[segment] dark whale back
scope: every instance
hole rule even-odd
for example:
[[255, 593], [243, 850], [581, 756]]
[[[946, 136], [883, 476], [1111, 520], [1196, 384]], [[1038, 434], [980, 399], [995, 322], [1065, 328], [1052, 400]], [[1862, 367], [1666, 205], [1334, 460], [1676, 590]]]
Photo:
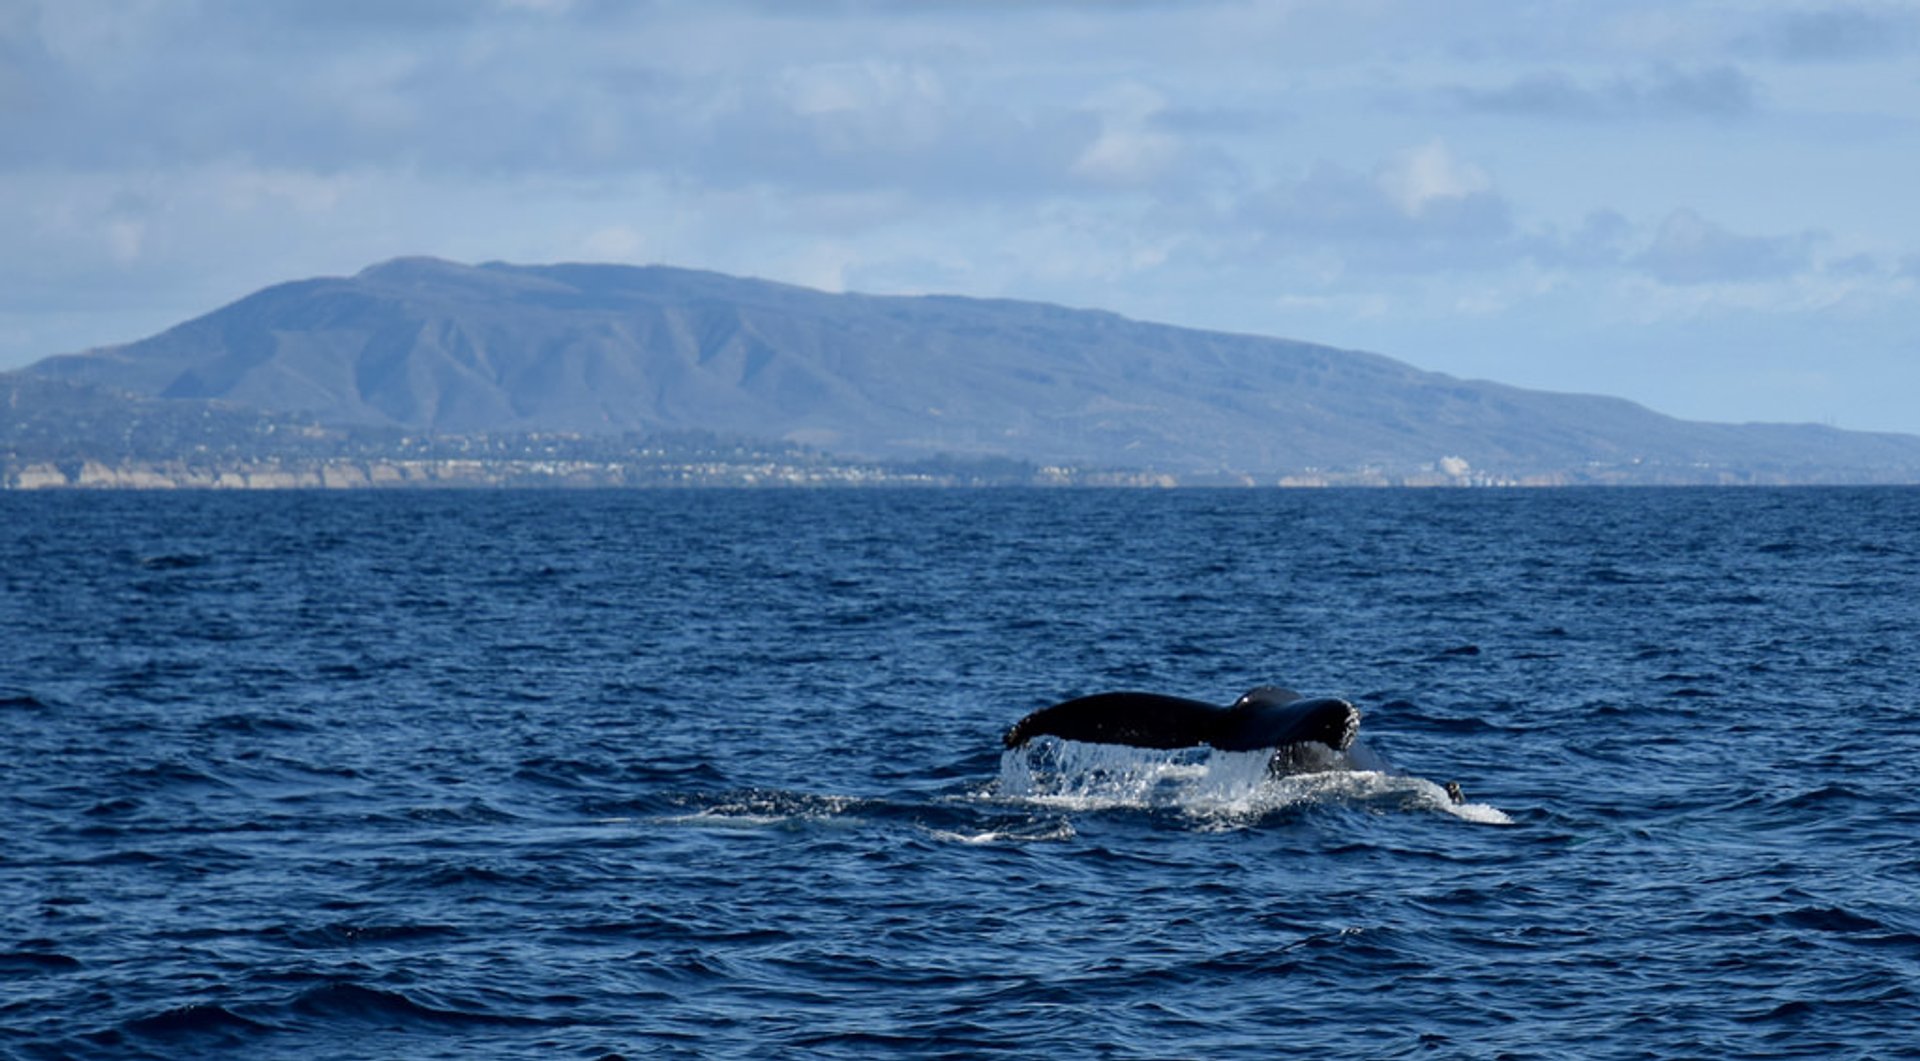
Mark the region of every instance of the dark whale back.
[[1340, 751], [1349, 747], [1357, 733], [1359, 713], [1349, 702], [1338, 698], [1304, 698], [1292, 690], [1263, 687], [1251, 691], [1226, 710], [1210, 743], [1221, 750], [1242, 751], [1271, 748], [1300, 743], [1319, 743]]
[[1349, 702], [1335, 698], [1303, 698], [1294, 691], [1265, 685], [1248, 692], [1232, 705], [1224, 708], [1194, 700], [1142, 692], [1113, 692], [1072, 699], [1027, 715], [1008, 731], [1004, 739], [1007, 748], [1020, 746], [1037, 737], [1050, 735], [1069, 740], [1162, 749], [1209, 745], [1224, 751], [1249, 751], [1310, 742], [1345, 751], [1357, 731], [1359, 713]]
[[1045, 734], [1083, 742], [1120, 744], [1146, 748], [1170, 749], [1210, 743], [1217, 723], [1225, 712], [1217, 706], [1183, 698], [1140, 692], [1110, 692], [1069, 700], [1035, 712], [1018, 721], [1004, 736], [1006, 747], [1016, 747]]

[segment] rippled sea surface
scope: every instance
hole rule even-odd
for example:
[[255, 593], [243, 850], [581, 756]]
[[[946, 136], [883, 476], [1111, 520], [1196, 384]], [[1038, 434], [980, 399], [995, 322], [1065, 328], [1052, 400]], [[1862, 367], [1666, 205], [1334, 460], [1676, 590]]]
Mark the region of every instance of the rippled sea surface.
[[[829, 1057], [1019, 1055], [1077, 1057], [1915, 1057], [1920, 1039], [1920, 489], [1367, 492], [754, 492], [0, 495], [0, 1055], [26, 1057]], [[1000, 734], [1024, 713], [1070, 696], [1130, 687], [1222, 702], [1266, 682], [1357, 702], [1364, 755], [1324, 772], [1267, 778], [1257, 756], [1138, 751], [1047, 742], [1003, 756]]]

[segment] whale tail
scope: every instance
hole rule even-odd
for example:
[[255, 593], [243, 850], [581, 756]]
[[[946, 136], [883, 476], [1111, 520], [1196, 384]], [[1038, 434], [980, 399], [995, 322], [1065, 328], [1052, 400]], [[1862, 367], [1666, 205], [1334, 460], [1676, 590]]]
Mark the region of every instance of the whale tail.
[[1029, 714], [1008, 730], [1003, 739], [1006, 747], [1017, 748], [1035, 738], [1048, 735], [1075, 741], [1164, 749], [1210, 745], [1223, 751], [1247, 751], [1306, 743], [1322, 744], [1335, 751], [1345, 751], [1355, 739], [1361, 714], [1349, 702], [1336, 698], [1304, 698], [1293, 690], [1264, 686], [1249, 691], [1227, 709], [1188, 699], [1141, 692], [1112, 692], [1069, 700]]
[[1323, 745], [1336, 751], [1347, 751], [1357, 736], [1361, 714], [1351, 702], [1335, 697], [1303, 698], [1295, 694], [1284, 700], [1274, 698], [1248, 699], [1264, 690], [1255, 690], [1232, 707], [1213, 744], [1222, 750], [1243, 751], [1310, 743]]
[[1018, 748], [1034, 738], [1050, 735], [1069, 740], [1161, 749], [1189, 747], [1210, 743], [1222, 709], [1206, 703], [1152, 693], [1111, 692], [1069, 700], [1029, 714], [1008, 730], [1003, 739], [1007, 748]]

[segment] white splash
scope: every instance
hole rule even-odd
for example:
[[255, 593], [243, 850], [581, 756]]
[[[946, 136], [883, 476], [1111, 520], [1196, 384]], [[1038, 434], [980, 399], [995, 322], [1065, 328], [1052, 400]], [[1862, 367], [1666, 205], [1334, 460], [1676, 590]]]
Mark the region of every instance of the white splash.
[[1303, 771], [1273, 777], [1268, 770], [1269, 752], [1223, 752], [1202, 748], [1167, 751], [1047, 739], [1002, 754], [1000, 775], [990, 790], [991, 797], [1071, 811], [1094, 811], [1125, 808], [1174, 811], [1222, 828], [1243, 825], [1291, 807], [1324, 804], [1443, 812], [1465, 820], [1488, 824], [1511, 824], [1510, 816], [1483, 802], [1455, 804], [1442, 786], [1422, 778], [1392, 772], [1378, 756], [1367, 752], [1350, 756], [1330, 755], [1325, 763], [1303, 763]]
[[735, 795], [731, 798], [686, 814], [662, 816], [654, 820], [667, 824], [726, 829], [750, 830], [808, 825], [842, 826], [859, 823], [860, 819], [853, 813], [859, 801], [852, 797], [803, 795], [768, 791], [754, 791]]
[[1061, 820], [1056, 822], [1036, 827], [1008, 829], [995, 829], [978, 832], [963, 832], [940, 829], [928, 829], [928, 835], [937, 840], [973, 845], [982, 845], [998, 843], [1024, 843], [1040, 841], [1056, 841], [1071, 840], [1077, 835], [1070, 821]]

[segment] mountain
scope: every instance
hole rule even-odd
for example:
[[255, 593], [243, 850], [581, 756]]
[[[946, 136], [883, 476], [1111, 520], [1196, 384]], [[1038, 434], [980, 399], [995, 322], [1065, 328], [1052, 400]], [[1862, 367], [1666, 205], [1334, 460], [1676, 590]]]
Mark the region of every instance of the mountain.
[[430, 433], [700, 431], [803, 443], [854, 456], [887, 459], [952, 454], [1201, 474], [1303, 475], [1361, 470], [1472, 469], [1507, 476], [1580, 478], [1593, 469], [1660, 470], [1659, 481], [1920, 479], [1920, 437], [1855, 433], [1810, 425], [1716, 425], [1674, 420], [1622, 399], [1538, 392], [1420, 370], [1387, 357], [1285, 340], [1181, 328], [1038, 303], [953, 297], [833, 294], [777, 283], [659, 266], [461, 264], [415, 257], [378, 264], [352, 276], [278, 284], [141, 342], [42, 360], [26, 373], [162, 398], [212, 399], [344, 425], [375, 425]]

